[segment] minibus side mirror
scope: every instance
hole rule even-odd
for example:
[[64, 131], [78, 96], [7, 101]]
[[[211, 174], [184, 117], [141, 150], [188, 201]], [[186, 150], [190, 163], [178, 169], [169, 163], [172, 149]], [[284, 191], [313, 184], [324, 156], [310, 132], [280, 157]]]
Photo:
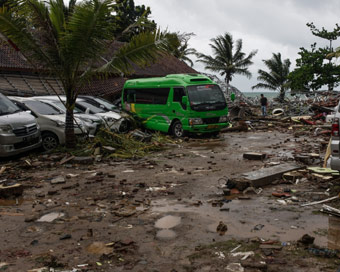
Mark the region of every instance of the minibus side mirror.
[[230, 96], [232, 102], [233, 101], [234, 101], [236, 97], [235, 98], [235, 93], [231, 93], [231, 98]]
[[188, 97], [186, 96], [182, 96], [182, 105], [185, 105], [186, 106], [188, 102]]

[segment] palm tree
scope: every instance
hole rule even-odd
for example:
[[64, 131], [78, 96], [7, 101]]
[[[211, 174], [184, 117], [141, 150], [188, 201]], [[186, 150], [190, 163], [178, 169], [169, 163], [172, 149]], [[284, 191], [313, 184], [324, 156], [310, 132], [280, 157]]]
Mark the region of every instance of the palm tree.
[[114, 41], [114, 37], [110, 34], [114, 25], [109, 19], [112, 13], [115, 0], [89, 0], [79, 3], [74, 0], [70, 0], [67, 7], [62, 0], [51, 0], [47, 1], [35, 0], [11, 0], [11, 12], [4, 9], [0, 11], [0, 33], [7, 38], [10, 43], [16, 45], [22, 53], [38, 71], [48, 71], [62, 82], [66, 97], [66, 123], [65, 134], [67, 147], [74, 147], [76, 142], [73, 124], [73, 112], [79, 89], [96, 75], [106, 75], [110, 73], [129, 73], [131, 63], [142, 65], [158, 56], [158, 49], [162, 43], [162, 36], [159, 31], [142, 33], [132, 38], [130, 42], [126, 44], [112, 55], [106, 59], [108, 49]]
[[183, 61], [189, 63], [192, 68], [193, 65], [193, 61], [187, 56], [192, 55], [196, 55], [197, 53], [195, 49], [193, 48], [189, 48], [189, 44], [188, 43], [190, 38], [196, 34], [192, 33], [184, 33], [175, 32], [171, 33], [166, 33], [167, 44], [166, 48], [168, 52], [174, 56], [178, 59]]
[[234, 43], [232, 35], [229, 33], [225, 33], [224, 36], [220, 35], [216, 38], [211, 39], [212, 43], [210, 45], [213, 50], [213, 56], [210, 56], [202, 54], [198, 54], [198, 59], [197, 61], [205, 64], [205, 69], [220, 73], [220, 75], [225, 77], [225, 81], [227, 85], [227, 87], [232, 80], [233, 76], [237, 74], [246, 76], [249, 78], [251, 77], [251, 73], [249, 72], [248, 67], [253, 64], [252, 59], [256, 54], [257, 50], [252, 51], [248, 56], [242, 51], [242, 40], [240, 39]]
[[259, 69], [258, 71], [259, 75], [257, 78], [257, 80], [262, 82], [252, 87], [252, 89], [256, 89], [263, 88], [272, 90], [279, 91], [279, 100], [282, 101], [284, 100], [285, 93], [288, 88], [288, 77], [290, 65], [291, 63], [289, 59], [282, 61], [280, 53], [273, 53], [273, 57], [267, 60], [263, 60], [264, 64], [268, 68], [269, 72]]

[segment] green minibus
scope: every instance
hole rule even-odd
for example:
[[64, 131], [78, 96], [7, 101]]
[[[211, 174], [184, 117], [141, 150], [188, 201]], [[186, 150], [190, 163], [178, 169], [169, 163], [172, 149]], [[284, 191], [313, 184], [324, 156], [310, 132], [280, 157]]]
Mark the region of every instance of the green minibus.
[[145, 128], [170, 133], [177, 137], [181, 137], [188, 133], [217, 133], [223, 128], [228, 127], [228, 110], [225, 97], [219, 86], [206, 76], [198, 74], [172, 74], [164, 77], [135, 79], [127, 80], [122, 91], [122, 105], [123, 109], [132, 113], [141, 119]]

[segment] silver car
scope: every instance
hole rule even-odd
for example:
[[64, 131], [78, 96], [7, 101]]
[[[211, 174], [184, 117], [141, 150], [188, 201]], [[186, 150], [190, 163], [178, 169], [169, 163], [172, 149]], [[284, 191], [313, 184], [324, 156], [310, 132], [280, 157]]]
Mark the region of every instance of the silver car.
[[[55, 148], [60, 144], [61, 145], [65, 144], [65, 120], [66, 116], [62, 112], [55, 108], [54, 108], [47, 104], [30, 98], [16, 97], [10, 97], [10, 99], [23, 109], [29, 109], [36, 118], [39, 125], [41, 129], [42, 139], [42, 145], [45, 150], [51, 150]], [[87, 133], [86, 129], [81, 120], [77, 118], [75, 118], [77, 124], [74, 129], [75, 135], [82, 136], [86, 135]]]
[[[99, 129], [103, 122], [102, 119], [96, 116], [91, 114], [87, 114], [83, 113], [76, 108], [74, 110], [74, 116], [78, 118], [83, 122], [85, 127], [89, 133], [89, 135], [95, 135], [96, 133]], [[61, 111], [66, 114], [66, 109], [64, 105], [61, 101], [52, 99], [48, 99], [48, 96], [46, 99], [37, 97], [33, 97], [32, 99], [36, 99], [41, 102], [46, 103], [54, 107], [59, 109]]]
[[340, 113], [339, 108], [340, 110], [339, 104], [338, 106], [334, 108], [334, 114], [330, 115], [332, 120], [332, 133], [330, 147], [331, 152], [330, 157], [330, 165], [331, 169], [336, 170], [340, 170], [340, 134], [339, 136], [340, 130]]
[[42, 145], [42, 141], [39, 126], [35, 118], [29, 113], [21, 110], [13, 103], [6, 97], [0, 93], [0, 157], [5, 157], [18, 154], [26, 151], [34, 149]]

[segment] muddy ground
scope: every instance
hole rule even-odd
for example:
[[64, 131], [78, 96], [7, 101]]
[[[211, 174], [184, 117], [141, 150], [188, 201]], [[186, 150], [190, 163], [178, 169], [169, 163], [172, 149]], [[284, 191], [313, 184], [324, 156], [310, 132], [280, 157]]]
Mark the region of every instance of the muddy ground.
[[[313, 152], [323, 155], [325, 150], [324, 139], [312, 138], [308, 135], [295, 138], [292, 133], [267, 131], [243, 133], [237, 132], [221, 134], [219, 138], [209, 139], [191, 138], [168, 146], [166, 150], [136, 160], [89, 162], [69, 162], [59, 165], [66, 154], [24, 156], [13, 161], [0, 161], [6, 167], [0, 178], [20, 182], [24, 188], [23, 195], [15, 199], [0, 199], [0, 271], [44, 271], [37, 268], [47, 267], [47, 271], [107, 271], [287, 271], [338, 271], [340, 261], [333, 251], [327, 252], [310, 248], [327, 248], [330, 243], [328, 233], [330, 216], [318, 212], [321, 206], [300, 207], [302, 203], [328, 198], [327, 185], [308, 178], [302, 178], [298, 184], [273, 180], [274, 184], [263, 187], [260, 194], [232, 191], [232, 196], [224, 196], [221, 186], [227, 178], [240, 177], [243, 173], [257, 170], [275, 163], [295, 162], [294, 155], [304, 152]], [[263, 161], [243, 159], [243, 154], [250, 151], [267, 153], [267, 158]], [[289, 191], [294, 198], [283, 200], [272, 196], [272, 191]], [[296, 242], [305, 234], [315, 237], [314, 245], [303, 245]], [[241, 260], [243, 256], [232, 256], [230, 252], [250, 252], [248, 257]], [[323, 165], [320, 161], [315, 160], [314, 165]]]

